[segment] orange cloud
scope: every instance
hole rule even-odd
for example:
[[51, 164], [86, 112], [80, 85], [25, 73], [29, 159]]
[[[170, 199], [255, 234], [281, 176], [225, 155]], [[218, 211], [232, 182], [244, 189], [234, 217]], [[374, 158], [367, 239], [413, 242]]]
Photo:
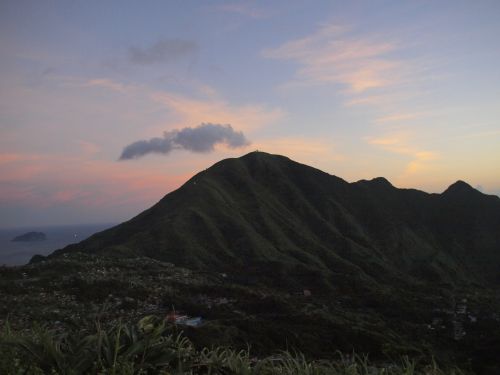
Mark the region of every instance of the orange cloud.
[[427, 151], [420, 151], [416, 152], [412, 155], [414, 158], [406, 167], [405, 174], [413, 174], [421, 171], [427, 168], [427, 162], [437, 159], [437, 154], [433, 152]]
[[323, 165], [327, 162], [335, 161], [338, 162], [343, 161], [347, 158], [335, 149], [335, 146], [329, 141], [319, 139], [299, 137], [299, 138], [289, 137], [284, 138], [266, 139], [254, 143], [251, 147], [254, 149], [271, 153], [284, 155], [298, 161], [311, 165]]
[[193, 83], [197, 95], [190, 97], [168, 91], [155, 91], [143, 86], [127, 85], [108, 79], [94, 79], [83, 83], [83, 87], [98, 87], [124, 94], [133, 94], [148, 98], [165, 106], [177, 117], [177, 123], [172, 123], [169, 128], [191, 126], [206, 123], [231, 124], [235, 129], [244, 131], [253, 130], [280, 120], [285, 116], [285, 112], [279, 108], [269, 108], [258, 104], [236, 105], [230, 103], [220, 97], [215, 89], [205, 84]]
[[82, 86], [87, 87], [95, 87], [104, 88], [109, 90], [116, 91], [121, 93], [125, 93], [130, 90], [135, 88], [133, 86], [127, 85], [105, 78], [100, 78], [96, 79], [92, 79], [84, 83]]
[[408, 91], [402, 92], [398, 90], [389, 90], [376, 94], [368, 93], [370, 92], [361, 93], [348, 99], [344, 104], [347, 107], [362, 105], [371, 106], [383, 109], [389, 112], [395, 112], [395, 106], [399, 109], [402, 103], [415, 97], [423, 95], [424, 91]]
[[424, 114], [420, 113], [405, 113], [399, 112], [401, 113], [394, 113], [380, 117], [375, 120], [375, 122], [380, 123], [396, 122], [403, 121], [412, 120], [418, 118], [419, 118]]
[[474, 138], [491, 137], [495, 137], [500, 136], [500, 130], [490, 130], [488, 131], [481, 131], [473, 133], [469, 133], [464, 135], [460, 135], [456, 137], [458, 138]]
[[432, 164], [430, 163], [438, 158], [438, 154], [432, 151], [422, 149], [416, 146], [411, 144], [409, 134], [401, 133], [394, 134], [376, 138], [371, 138], [367, 139], [368, 143], [379, 147], [386, 151], [400, 155], [410, 159], [398, 179], [401, 180], [407, 180], [410, 176], [427, 170]]
[[[203, 99], [196, 99], [190, 98], [177, 94], [165, 92], [156, 92], [150, 96], [156, 101], [162, 103], [170, 109], [174, 111], [177, 116], [184, 126], [206, 122], [230, 124], [237, 130], [247, 131], [256, 129], [262, 126], [271, 124], [283, 118], [285, 113], [280, 109], [268, 109], [260, 105], [247, 105], [239, 106], [231, 105], [225, 101], [214, 97]], [[182, 125], [178, 123], [176, 126]]]
[[[146, 207], [162, 197], [166, 193], [178, 187], [190, 177], [190, 173], [177, 173], [163, 168], [151, 167], [135, 164], [117, 163], [113, 161], [90, 160], [83, 154], [75, 156], [61, 155], [40, 155], [19, 154], [15, 157], [8, 157], [9, 163], [0, 165], [0, 202], [12, 202], [39, 207], [48, 207], [59, 204], [68, 203], [89, 207], [100, 208], [110, 207], [137, 202]], [[2, 160], [7, 160], [4, 153]]]

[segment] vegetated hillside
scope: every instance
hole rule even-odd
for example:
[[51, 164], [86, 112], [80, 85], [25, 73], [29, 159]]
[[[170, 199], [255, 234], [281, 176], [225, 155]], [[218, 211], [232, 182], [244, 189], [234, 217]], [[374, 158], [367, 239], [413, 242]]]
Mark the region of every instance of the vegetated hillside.
[[226, 159], [199, 173], [177, 190], [167, 195], [155, 205], [127, 222], [97, 234], [86, 240], [56, 252], [81, 251], [125, 256], [137, 254], [171, 262], [194, 269], [209, 269], [241, 275], [272, 278], [277, 284], [294, 284], [325, 288], [355, 288], [361, 285], [394, 285], [398, 282], [411, 284], [422, 281], [443, 284], [478, 282], [497, 283], [500, 277], [500, 199], [496, 196], [484, 195], [460, 180], [441, 194], [429, 194], [418, 190], [394, 188], [384, 177], [350, 183], [339, 178], [281, 156], [258, 152], [253, 152], [240, 158]]

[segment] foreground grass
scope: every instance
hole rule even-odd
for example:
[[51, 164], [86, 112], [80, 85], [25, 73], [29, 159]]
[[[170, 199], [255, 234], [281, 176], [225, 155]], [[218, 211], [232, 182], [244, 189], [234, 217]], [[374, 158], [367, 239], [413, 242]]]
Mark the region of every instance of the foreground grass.
[[135, 324], [123, 324], [119, 322], [107, 329], [96, 323], [94, 332], [72, 331], [57, 331], [35, 326], [31, 331], [23, 333], [13, 332], [7, 324], [0, 336], [0, 374], [53, 374], [64, 375], [97, 374], [128, 375], [136, 374], [193, 375], [203, 374], [266, 375], [327, 375], [459, 375], [466, 374], [457, 369], [440, 370], [435, 363], [421, 366], [406, 358], [402, 358], [399, 362], [382, 365], [369, 364], [368, 358], [354, 355], [346, 357], [339, 354], [337, 361], [309, 361], [300, 353], [283, 352], [277, 355], [261, 359], [252, 358], [249, 351], [236, 351], [229, 348], [218, 348], [197, 350], [189, 340], [180, 333], [173, 333], [165, 323], [153, 317], [147, 317]]

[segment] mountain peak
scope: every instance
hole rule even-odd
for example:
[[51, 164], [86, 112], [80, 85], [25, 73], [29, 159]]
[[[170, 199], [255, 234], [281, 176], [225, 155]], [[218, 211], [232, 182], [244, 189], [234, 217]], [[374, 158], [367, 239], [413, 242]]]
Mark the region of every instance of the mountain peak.
[[382, 177], [376, 177], [369, 181], [372, 183], [382, 186], [393, 187], [393, 186], [386, 178]]
[[370, 180], [363, 179], [356, 182], [356, 183], [367, 184], [370, 186], [376, 187], [380, 187], [393, 188], [393, 185], [386, 178], [382, 177], [376, 177]]
[[465, 194], [473, 192], [479, 192], [467, 183], [461, 180], [458, 180], [447, 188], [444, 192], [443, 194]]
[[246, 160], [252, 159], [263, 160], [282, 159], [286, 159], [290, 160], [290, 159], [284, 156], [276, 154], [273, 154], [257, 150], [250, 152], [240, 157], [239, 159]]

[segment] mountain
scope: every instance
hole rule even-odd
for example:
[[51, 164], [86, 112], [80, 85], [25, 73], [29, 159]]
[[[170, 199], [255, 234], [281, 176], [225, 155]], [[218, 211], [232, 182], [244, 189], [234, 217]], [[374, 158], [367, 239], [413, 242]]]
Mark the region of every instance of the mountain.
[[123, 257], [139, 255], [166, 261], [192, 269], [215, 270], [251, 280], [262, 278], [287, 287], [309, 287], [323, 290], [377, 288], [382, 286], [411, 285], [424, 282], [442, 285], [469, 284], [498, 284], [500, 280], [500, 198], [483, 194], [459, 180], [441, 194], [430, 194], [412, 189], [399, 189], [383, 178], [348, 183], [342, 179], [284, 157], [260, 152], [253, 152], [242, 157], [224, 160], [197, 174], [176, 191], [168, 194], [156, 204], [129, 221], [94, 235], [88, 239], [55, 252], [52, 257], [74, 251], [113, 255]]

